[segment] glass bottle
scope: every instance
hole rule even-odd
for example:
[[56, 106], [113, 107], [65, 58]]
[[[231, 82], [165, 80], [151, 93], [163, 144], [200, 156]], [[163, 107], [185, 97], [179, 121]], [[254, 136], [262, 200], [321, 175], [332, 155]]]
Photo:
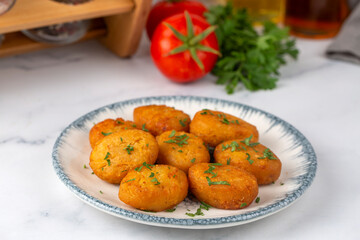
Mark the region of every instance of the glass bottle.
[[0, 15], [1, 15], [10, 10], [14, 5], [16, 1], [17, 0], [0, 0]]
[[[246, 8], [251, 18], [254, 22], [259, 23], [266, 21], [272, 21], [276, 23], [282, 23], [284, 18], [285, 4], [285, 0], [227, 0], [232, 2], [234, 7], [237, 8]], [[302, 0], [297, 0], [300, 1]]]
[[91, 1], [92, 0], [51, 0], [54, 1], [66, 4], [75, 5], [81, 4], [84, 3]]
[[86, 33], [88, 28], [88, 21], [77, 21], [73, 22], [63, 23], [49, 26], [31, 29], [22, 31], [23, 34], [35, 41], [52, 44], [69, 44], [77, 41], [83, 37]]
[[286, 5], [285, 25], [289, 25], [291, 34], [301, 37], [317, 39], [330, 38], [336, 36], [342, 24], [349, 12], [347, 0], [287, 0]]

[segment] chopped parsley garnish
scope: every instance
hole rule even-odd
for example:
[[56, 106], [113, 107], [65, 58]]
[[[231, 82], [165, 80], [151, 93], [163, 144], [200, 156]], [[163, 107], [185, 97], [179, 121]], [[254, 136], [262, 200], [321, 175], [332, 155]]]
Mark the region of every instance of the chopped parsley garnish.
[[205, 111], [200, 113], [202, 115], [206, 115], [208, 113]]
[[196, 214], [190, 213], [185, 213], [187, 216], [194, 217], [196, 216]]
[[184, 152], [182, 150], [178, 150], [179, 154], [180, 153]]
[[104, 159], [105, 160], [107, 160], [109, 158], [110, 154], [108, 151]]
[[155, 182], [154, 186], [155, 185], [159, 185], [160, 183], [155, 176], [151, 181], [151, 182]]
[[[186, 215], [191, 217], [200, 216], [204, 216], [204, 212], [203, 214], [202, 209], [206, 210], [207, 212], [211, 207], [211, 206], [203, 202], [200, 202], [200, 204], [199, 209], [198, 207], [195, 213], [185, 213]], [[186, 210], [190, 211], [189, 209]]]
[[169, 138], [171, 138], [175, 136], [176, 132], [175, 130], [172, 130], [169, 136]]
[[94, 174], [94, 172], [90, 173], [93, 174]]
[[150, 170], [153, 170], [150, 168], [156, 165], [148, 164], [145, 162], [143, 162], [143, 166], [144, 166]]
[[152, 172], [151, 173], [149, 176], [150, 178], [154, 177], [155, 174]]
[[185, 122], [186, 124], [187, 119], [181, 120], [180, 118], [179, 122], [182, 127], [185, 127], [186, 126]]
[[209, 164], [208, 167], [209, 165], [209, 169], [203, 172], [206, 173], [212, 174], [212, 178], [217, 176], [217, 173], [214, 173], [213, 171], [215, 168], [215, 166]]
[[237, 122], [235, 123], [239, 125], [240, 124], [238, 120], [234, 121]]
[[234, 152], [239, 146], [239, 144], [235, 141], [234, 141], [230, 143], [231, 151], [232, 152]]
[[246, 160], [251, 164], [253, 164], [254, 161], [250, 159], [250, 155], [251, 154], [247, 153], [246, 152], [247, 158]]
[[124, 182], [127, 183], [135, 180], [137, 178], [135, 178], [131, 179]]
[[260, 201], [260, 197], [257, 197], [255, 201], [257, 203], [261, 202]]
[[282, 181], [280, 184], [281, 186], [285, 184], [283, 183]]
[[139, 166], [141, 167], [136, 167], [134, 170], [138, 172], [140, 172], [143, 167], [144, 166]]
[[263, 153], [263, 157], [258, 157], [258, 159], [263, 159], [267, 158], [271, 160], [275, 160], [278, 158], [274, 157], [274, 156], [272, 152], [267, 148], [266, 148]]
[[220, 121], [223, 123], [227, 125], [229, 125], [230, 122], [229, 121], [227, 118], [224, 118]]
[[171, 209], [164, 210], [167, 212], [173, 212], [177, 209], [175, 208]]
[[200, 208], [201, 208], [208, 211], [208, 210], [212, 207], [204, 202], [199, 202], [201, 203]]
[[184, 213], [187, 215], [191, 217], [200, 216], [204, 216], [204, 213], [202, 212], [200, 206], [195, 213]]
[[242, 203], [240, 206], [241, 208], [246, 206], [247, 204], [246, 203]]
[[109, 167], [111, 164], [110, 159], [106, 159], [106, 160], [108, 164]]
[[84, 163], [83, 167], [85, 170], [87, 168], [85, 164]]
[[169, 141], [164, 141], [164, 143], [174, 143], [181, 147], [185, 144], [188, 144], [187, 139], [188, 141], [189, 137], [187, 134], [182, 134], [184, 135], [175, 136], [175, 138], [173, 139], [167, 140]]
[[231, 152], [235, 152], [234, 151], [239, 149], [240, 145], [239, 147], [239, 144], [235, 141], [234, 141], [229, 144], [225, 144], [227, 145], [222, 144], [222, 151], [224, 151], [228, 149], [229, 148], [231, 148]]
[[99, 193], [102, 194], [104, 193], [100, 190]]
[[131, 126], [135, 128], [137, 127], [136, 124], [132, 124]]
[[123, 141], [122, 137], [121, 136], [120, 139], [122, 143]]
[[102, 135], [107, 136], [111, 134], [112, 134], [112, 132], [104, 133], [106, 132], [101, 132]]
[[229, 144], [224, 145], [223, 143], [222, 145], [222, 151], [224, 151], [231, 146], [227, 145]]
[[145, 126], [147, 125], [146, 124], [145, 122], [142, 126], [142, 130], [148, 132], [149, 132], [148, 128], [147, 130]]
[[174, 174], [173, 177], [174, 179], [176, 176], [176, 174]]
[[139, 172], [139, 170], [140, 172], [142, 168], [145, 167], [149, 169], [149, 170], [153, 170], [150, 168], [155, 165], [148, 164], [145, 162], [143, 162], [142, 166], [135, 168], [134, 170]]
[[230, 185], [230, 183], [226, 181], [222, 181], [212, 182], [210, 178], [208, 177], [206, 177], [207, 181], [209, 186], [214, 185]]
[[146, 147], [149, 147], [149, 144], [147, 142]]
[[230, 165], [231, 158], [230, 157], [227, 161], [227, 165]]
[[197, 158], [194, 158], [190, 160], [192, 164], [193, 163], [194, 163], [196, 159]]
[[126, 150], [129, 155], [131, 154], [131, 151], [134, 151], [134, 147], [130, 145], [129, 145], [123, 149]]
[[122, 172], [129, 171], [126, 169], [124, 170], [120, 171]]
[[116, 123], [121, 125], [124, 124], [124, 123], [118, 120], [117, 119]]
[[250, 142], [253, 136], [254, 135], [250, 135], [250, 137], [246, 138], [242, 141], [240, 141], [246, 145], [246, 146], [253, 147], [259, 144], [259, 142], [251, 143]]

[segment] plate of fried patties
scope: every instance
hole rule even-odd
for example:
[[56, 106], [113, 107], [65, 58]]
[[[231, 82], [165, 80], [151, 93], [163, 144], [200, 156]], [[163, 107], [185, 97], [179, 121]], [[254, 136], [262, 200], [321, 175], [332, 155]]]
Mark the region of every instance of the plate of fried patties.
[[74, 121], [60, 134], [53, 148], [53, 166], [59, 178], [75, 195], [88, 204], [109, 214], [132, 221], [155, 226], [181, 228], [203, 229], [229, 227], [247, 223], [263, 218], [284, 209], [298, 199], [311, 184], [315, 176], [317, 166], [316, 155], [309, 141], [295, 128], [283, 120], [267, 112], [239, 103], [212, 98], [189, 96], [162, 96], [133, 99], [108, 105], [95, 110]]

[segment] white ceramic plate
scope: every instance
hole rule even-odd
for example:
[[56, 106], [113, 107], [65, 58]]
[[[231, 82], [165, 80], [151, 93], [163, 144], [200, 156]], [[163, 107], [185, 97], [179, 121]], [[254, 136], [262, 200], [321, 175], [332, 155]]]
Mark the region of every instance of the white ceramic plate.
[[[160, 97], [151, 97], [129, 100], [112, 104], [95, 110], [77, 119], [66, 128], [57, 139], [53, 149], [53, 166], [59, 178], [74, 194], [89, 205], [115, 216], [132, 221], [155, 226], [180, 228], [203, 229], [227, 227], [248, 223], [266, 217], [283, 209], [298, 199], [311, 184], [315, 176], [317, 165], [315, 153], [311, 145], [305, 137], [290, 124], [271, 114], [239, 103], [210, 98], [187, 96], [164, 96]], [[253, 202], [249, 207], [241, 210], [224, 210], [212, 208], [207, 211], [203, 210], [204, 216], [189, 217], [185, 213], [189, 212], [194, 213], [200, 204], [187, 199], [179, 204], [174, 212], [161, 212], [155, 213], [140, 211], [125, 204], [118, 199], [118, 185], [106, 183], [94, 175], [88, 164], [91, 150], [88, 138], [88, 134], [93, 124], [108, 118], [121, 117], [125, 119], [132, 120], [133, 109], [139, 106], [151, 104], [165, 104], [184, 111], [193, 117], [196, 112], [204, 108], [226, 112], [239, 117], [257, 126], [260, 137], [259, 142], [270, 148], [282, 161], [282, 172], [280, 178], [273, 184], [259, 187], [260, 203]]]

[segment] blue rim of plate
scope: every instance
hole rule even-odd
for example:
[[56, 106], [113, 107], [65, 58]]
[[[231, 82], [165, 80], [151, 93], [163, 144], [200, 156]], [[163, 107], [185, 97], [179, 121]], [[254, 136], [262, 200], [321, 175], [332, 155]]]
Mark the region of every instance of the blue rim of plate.
[[[317, 159], [313, 147], [303, 134], [290, 124], [274, 115], [259, 109], [242, 104], [230, 101], [207, 97], [189, 96], [158, 96], [154, 97], [146, 97], [133, 99], [122, 101], [104, 106], [90, 112], [80, 117], [65, 128], [57, 139], [54, 145], [52, 154], [53, 166], [57, 175], [64, 184], [79, 198], [94, 207], [113, 215], [133, 221], [151, 225], [158, 225], [166, 227], [178, 227], [193, 226], [197, 227], [213, 225], [220, 225], [219, 227], [226, 227], [221, 225], [225, 225], [232, 226], [254, 221], [260, 219], [277, 212], [283, 209], [291, 204], [300, 197], [311, 184], [316, 174], [317, 164]], [[169, 101], [171, 100], [178, 101], [189, 100], [202, 101], [211, 103], [241, 107], [246, 112], [251, 111], [260, 113], [271, 119], [273, 126], [280, 124], [288, 131], [296, 137], [296, 142], [304, 148], [301, 155], [305, 157], [308, 163], [306, 166], [306, 173], [296, 177], [296, 181], [301, 185], [296, 190], [288, 194], [285, 198], [267, 206], [251, 212], [231, 216], [215, 218], [197, 219], [176, 218], [152, 216], [145, 213], [138, 213], [123, 209], [106, 203], [88, 194], [71, 181], [63, 169], [59, 160], [58, 149], [60, 145], [62, 138], [74, 127], [78, 128], [83, 127], [85, 122], [106, 109], [116, 109], [122, 106], [131, 105], [140, 103], [144, 105], [152, 101]]]

